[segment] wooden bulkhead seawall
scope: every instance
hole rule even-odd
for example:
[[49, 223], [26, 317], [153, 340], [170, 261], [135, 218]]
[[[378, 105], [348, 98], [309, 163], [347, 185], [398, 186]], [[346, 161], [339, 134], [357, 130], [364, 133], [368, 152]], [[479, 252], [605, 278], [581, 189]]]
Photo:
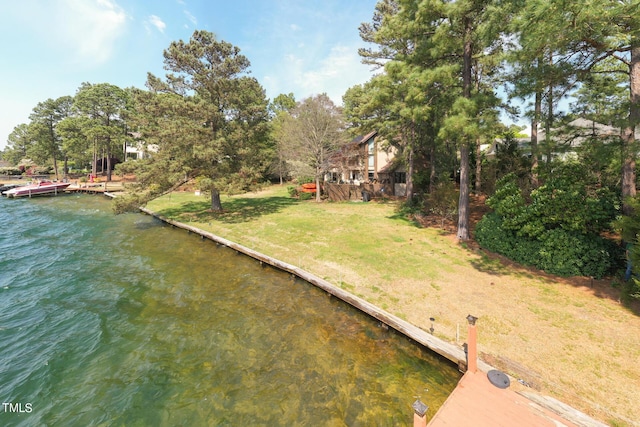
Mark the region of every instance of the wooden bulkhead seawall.
[[[358, 309], [452, 362], [460, 367], [466, 367], [466, 356], [463, 348], [444, 341], [419, 328], [340, 288], [323, 279], [316, 276], [298, 267], [268, 256], [244, 246], [200, 229], [180, 222], [169, 219], [145, 208], [140, 208], [141, 212], [153, 216], [166, 223], [199, 235], [264, 263], [291, 274], [318, 287]], [[488, 371], [491, 367], [479, 361], [480, 369]]]

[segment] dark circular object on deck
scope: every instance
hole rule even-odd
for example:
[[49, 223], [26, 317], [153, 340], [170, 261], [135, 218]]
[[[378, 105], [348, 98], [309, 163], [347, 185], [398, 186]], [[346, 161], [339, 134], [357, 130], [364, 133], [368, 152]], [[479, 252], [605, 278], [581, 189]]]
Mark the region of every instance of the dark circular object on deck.
[[500, 371], [496, 370], [490, 370], [487, 374], [489, 381], [495, 386], [502, 389], [507, 389], [510, 385], [510, 381], [507, 375]]

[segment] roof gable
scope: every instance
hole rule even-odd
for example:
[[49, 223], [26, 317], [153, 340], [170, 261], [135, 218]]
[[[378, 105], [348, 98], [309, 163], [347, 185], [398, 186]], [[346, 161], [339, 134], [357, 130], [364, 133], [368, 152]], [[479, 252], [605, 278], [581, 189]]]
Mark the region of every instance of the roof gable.
[[358, 136], [351, 141], [351, 143], [358, 144], [363, 144], [368, 143], [369, 140], [373, 138], [377, 135], [377, 131], [372, 131], [367, 134]]

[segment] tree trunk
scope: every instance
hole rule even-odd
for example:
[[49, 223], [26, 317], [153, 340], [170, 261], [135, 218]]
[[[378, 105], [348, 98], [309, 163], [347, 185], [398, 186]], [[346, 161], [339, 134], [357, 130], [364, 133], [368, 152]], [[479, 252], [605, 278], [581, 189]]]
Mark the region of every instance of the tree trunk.
[[111, 140], [112, 139], [108, 138], [107, 143], [106, 159], [107, 169], [107, 182], [111, 182], [112, 177], [111, 164], [111, 159], [112, 155], [111, 148]]
[[623, 215], [631, 215], [633, 212], [632, 208], [628, 202], [628, 198], [635, 197], [636, 193], [636, 151], [635, 130], [637, 125], [640, 124], [640, 39], [634, 38], [632, 42], [630, 69], [630, 109], [628, 126], [623, 131], [623, 150], [622, 181]]
[[413, 197], [414, 191], [413, 179], [414, 165], [414, 155], [413, 146], [410, 146], [408, 156], [408, 169], [406, 175], [406, 200], [411, 201]]
[[549, 165], [552, 159], [552, 148], [551, 127], [553, 120], [553, 88], [551, 85], [549, 88], [548, 103], [547, 108], [548, 108], [546, 121], [545, 126], [545, 139], [547, 155], [546, 163]]
[[320, 150], [320, 158], [319, 156], [320, 161], [316, 167], [316, 181], [315, 179], [316, 187], [316, 202], [320, 202], [321, 200], [320, 187], [320, 179], [322, 174], [322, 170], [320, 165], [324, 165], [324, 148], [321, 147]]
[[[469, 142], [463, 141], [460, 147], [460, 187], [458, 213], [458, 222], [457, 239], [464, 241], [469, 239], [469, 166]], [[472, 21], [468, 16], [465, 20], [463, 60], [463, 68], [462, 72], [463, 82], [463, 96], [468, 99], [471, 97], [472, 36]]]
[[531, 170], [530, 175], [533, 188], [539, 187], [538, 170], [538, 128], [541, 112], [542, 95], [540, 91], [536, 89], [535, 98], [534, 113], [531, 124], [531, 137], [530, 141], [531, 151]]
[[475, 170], [476, 174], [475, 179], [475, 193], [480, 194], [482, 189], [481, 186], [482, 159], [481, 154], [482, 154], [481, 149], [481, 143], [480, 138], [477, 138], [476, 143], [476, 149]]
[[58, 168], [56, 156], [54, 154], [53, 159], [53, 164], [55, 175], [55, 180], [58, 181], [59, 179]]
[[[547, 108], [547, 115], [545, 125], [545, 140], [547, 155], [546, 164], [549, 165], [552, 159], [552, 149], [551, 128], [553, 121], [553, 83], [549, 83], [548, 93]], [[550, 67], [554, 66], [553, 65], [553, 60], [552, 55], [553, 54], [549, 53], [550, 57]]]
[[215, 212], [222, 212], [222, 207], [221, 203], [220, 192], [215, 187], [211, 187], [211, 210]]
[[469, 145], [463, 144], [460, 149], [460, 189], [458, 211], [458, 224], [457, 239], [464, 241], [469, 239], [469, 160]]
[[414, 160], [414, 145], [413, 141], [415, 136], [413, 127], [412, 125], [410, 140], [409, 139], [408, 150], [407, 168], [406, 179], [406, 193], [405, 197], [408, 202], [412, 200], [414, 191], [413, 184]]
[[435, 187], [436, 182], [436, 177], [435, 154], [435, 141], [432, 146], [430, 148], [430, 175], [429, 190], [430, 194], [433, 194]]
[[321, 201], [320, 186], [320, 179], [319, 172], [317, 172], [316, 175], [316, 181], [315, 179], [316, 187], [316, 199], [315, 197], [316, 202], [320, 202]]
[[93, 155], [92, 175], [95, 176], [97, 175], [97, 159], [98, 155], [97, 150], [97, 142], [96, 138], [94, 138]]

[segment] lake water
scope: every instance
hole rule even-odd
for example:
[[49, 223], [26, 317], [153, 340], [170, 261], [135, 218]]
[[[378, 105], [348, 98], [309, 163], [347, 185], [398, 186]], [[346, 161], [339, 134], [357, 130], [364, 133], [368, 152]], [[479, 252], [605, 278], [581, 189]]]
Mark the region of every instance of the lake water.
[[296, 426], [391, 426], [412, 424], [412, 403], [417, 395], [432, 408], [427, 412], [431, 417], [455, 386], [460, 376], [456, 369], [393, 331], [384, 330], [376, 321], [308, 284], [260, 264], [246, 257], [141, 214], [112, 215], [108, 199], [99, 196], [69, 195], [29, 199], [0, 199], [0, 426]]

